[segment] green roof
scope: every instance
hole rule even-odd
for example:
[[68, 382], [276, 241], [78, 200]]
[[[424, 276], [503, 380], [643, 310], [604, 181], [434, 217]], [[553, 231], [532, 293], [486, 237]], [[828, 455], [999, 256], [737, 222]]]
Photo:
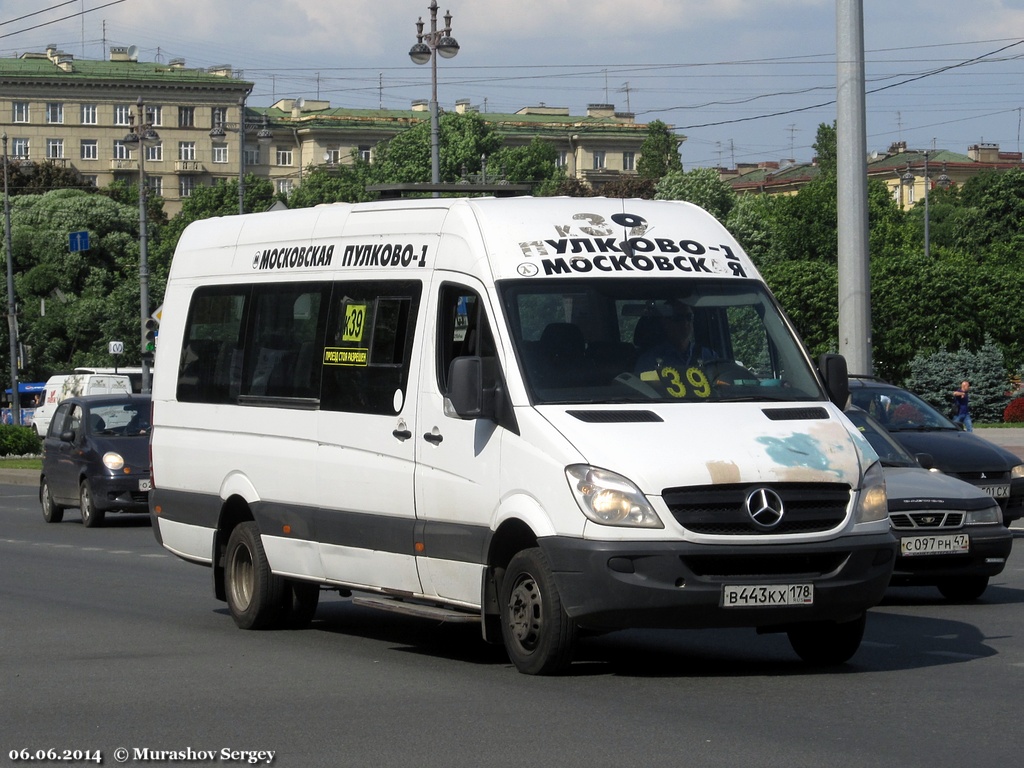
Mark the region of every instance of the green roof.
[[[152, 62], [130, 61], [102, 61], [72, 58], [68, 60], [68, 72], [44, 54], [28, 54], [18, 58], [0, 58], [0, 82], [54, 81], [64, 84], [71, 84], [77, 81], [88, 82], [102, 81], [158, 84], [164, 86], [178, 84], [193, 86], [199, 84], [249, 91], [254, 84], [223, 74], [217, 74], [210, 70], [190, 69], [183, 66]], [[229, 71], [228, 66], [224, 68], [218, 71]]]

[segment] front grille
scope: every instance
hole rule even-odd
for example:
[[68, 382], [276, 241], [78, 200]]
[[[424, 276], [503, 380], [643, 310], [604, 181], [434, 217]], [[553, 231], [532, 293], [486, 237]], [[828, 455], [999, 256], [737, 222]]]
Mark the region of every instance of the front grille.
[[[734, 484], [666, 489], [663, 493], [663, 498], [678, 523], [691, 532], [712, 535], [756, 535], [765, 536], [822, 532], [837, 528], [845, 521], [850, 500], [850, 486], [843, 484], [819, 483], [781, 483], [772, 485], [752, 484]], [[765, 486], [776, 492], [783, 501], [784, 511], [781, 522], [768, 531], [754, 525], [745, 507], [745, 500], [751, 492]]]
[[741, 555], [703, 555], [689, 556], [682, 558], [684, 565], [697, 576], [710, 579], [759, 578], [769, 577], [810, 578], [822, 577], [837, 572], [845, 563], [849, 556], [849, 552], [826, 552], [822, 553], [770, 555], [745, 554]]
[[925, 510], [910, 512], [898, 512], [890, 514], [890, 523], [894, 529], [903, 530], [925, 530], [948, 529], [959, 529], [964, 523], [965, 515], [963, 511], [944, 512], [944, 511]]

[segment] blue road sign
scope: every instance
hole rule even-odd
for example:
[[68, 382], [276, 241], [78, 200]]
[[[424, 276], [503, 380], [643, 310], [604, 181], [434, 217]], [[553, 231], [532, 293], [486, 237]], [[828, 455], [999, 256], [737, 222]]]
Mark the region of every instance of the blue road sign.
[[89, 235], [88, 231], [69, 232], [69, 248], [71, 252], [85, 251], [89, 249]]

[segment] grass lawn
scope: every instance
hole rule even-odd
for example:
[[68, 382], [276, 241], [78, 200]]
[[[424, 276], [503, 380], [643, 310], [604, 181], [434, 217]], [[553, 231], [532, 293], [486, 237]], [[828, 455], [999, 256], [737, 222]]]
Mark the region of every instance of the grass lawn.
[[41, 458], [10, 458], [0, 457], [0, 469], [30, 469], [41, 470]]

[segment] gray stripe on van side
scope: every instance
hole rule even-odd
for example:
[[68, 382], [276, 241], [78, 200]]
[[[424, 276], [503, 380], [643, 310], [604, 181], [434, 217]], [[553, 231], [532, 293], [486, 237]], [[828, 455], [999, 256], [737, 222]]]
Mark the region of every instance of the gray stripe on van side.
[[[390, 553], [472, 563], [484, 563], [491, 532], [488, 527], [354, 512], [344, 510], [320, 508], [271, 501], [255, 503], [251, 508], [253, 516], [264, 534]], [[155, 488], [151, 495], [151, 506], [161, 506], [161, 518], [192, 525], [216, 527], [224, 501], [215, 495]], [[418, 553], [415, 548], [416, 542], [423, 542], [424, 548]], [[290, 531], [284, 534], [285, 525]]]

